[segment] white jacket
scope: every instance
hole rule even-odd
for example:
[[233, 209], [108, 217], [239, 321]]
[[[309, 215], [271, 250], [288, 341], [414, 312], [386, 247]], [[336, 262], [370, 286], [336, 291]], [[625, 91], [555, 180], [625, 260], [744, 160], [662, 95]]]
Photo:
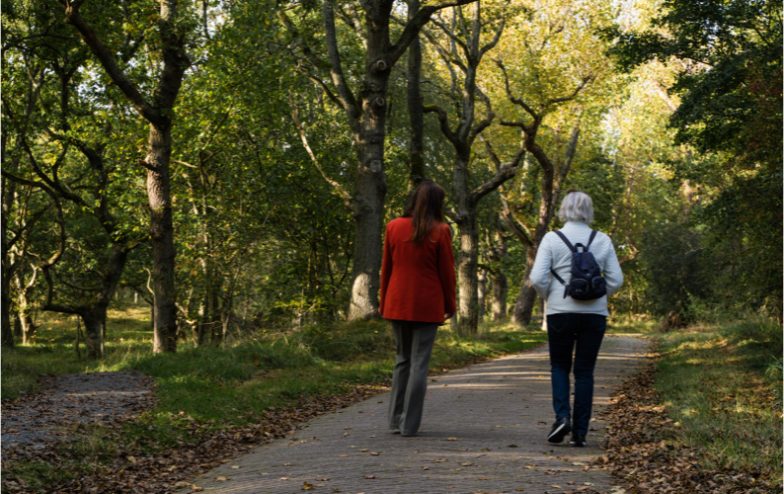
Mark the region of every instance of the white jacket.
[[[623, 282], [623, 275], [611, 239], [604, 233], [598, 231], [589, 249], [603, 272], [607, 289], [607, 295], [595, 300], [576, 300], [569, 296], [564, 298], [564, 287], [550, 272], [551, 267], [568, 285], [570, 277], [572, 253], [567, 246], [555, 232], [548, 232], [544, 237], [538, 249], [535, 261], [530, 274], [530, 280], [534, 288], [546, 301], [546, 314], [571, 313], [584, 313], [608, 315], [607, 297], [618, 291]], [[587, 245], [592, 228], [586, 223], [569, 221], [560, 229], [573, 245], [580, 243]]]

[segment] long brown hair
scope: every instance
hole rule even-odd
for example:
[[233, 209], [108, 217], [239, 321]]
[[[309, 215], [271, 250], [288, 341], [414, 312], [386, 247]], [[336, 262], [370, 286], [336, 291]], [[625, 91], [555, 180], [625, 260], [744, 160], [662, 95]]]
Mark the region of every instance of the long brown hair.
[[430, 180], [423, 180], [418, 185], [414, 191], [409, 195], [403, 217], [411, 217], [413, 224], [413, 232], [411, 240], [416, 243], [423, 242], [437, 222], [443, 222], [443, 205], [445, 194], [444, 190], [437, 184]]

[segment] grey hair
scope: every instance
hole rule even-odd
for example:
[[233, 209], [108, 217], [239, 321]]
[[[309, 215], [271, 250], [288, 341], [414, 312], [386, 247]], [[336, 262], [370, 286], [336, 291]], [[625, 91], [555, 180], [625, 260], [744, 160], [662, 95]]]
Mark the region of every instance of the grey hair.
[[558, 214], [559, 217], [562, 222], [571, 221], [583, 222], [589, 225], [594, 221], [594, 212], [592, 198], [587, 194], [580, 191], [573, 191], [568, 193], [562, 202]]

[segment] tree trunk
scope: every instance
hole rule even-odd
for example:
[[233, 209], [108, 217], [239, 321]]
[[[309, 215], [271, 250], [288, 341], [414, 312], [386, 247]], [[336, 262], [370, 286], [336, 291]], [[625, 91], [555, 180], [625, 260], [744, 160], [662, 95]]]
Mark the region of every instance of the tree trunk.
[[217, 281], [214, 268], [211, 265], [211, 261], [207, 260], [207, 265], [205, 271], [205, 284], [202, 311], [198, 325], [198, 345], [200, 346], [215, 341], [215, 327], [219, 318], [219, 304], [221, 284]]
[[516, 301], [514, 309], [514, 321], [521, 326], [526, 326], [531, 322], [533, 309], [537, 295], [535, 290], [528, 279], [526, 277], [524, 286], [521, 288]]
[[[2, 213], [0, 216], [0, 250], [2, 254], [0, 297], [1, 305], [1, 317], [2, 335], [1, 342], [3, 347], [14, 347], [14, 339], [10, 313], [11, 309], [11, 291], [10, 293], [12, 271], [8, 245], [8, 226], [7, 222], [13, 206], [13, 185], [3, 177], [1, 181], [2, 185]], [[7, 136], [3, 132], [3, 156], [5, 156], [5, 140]]]
[[13, 332], [10, 314], [10, 307], [11, 303], [10, 298], [10, 281], [4, 270], [2, 274], [2, 285], [0, 288], [2, 291], [1, 297], [2, 309], [2, 347], [9, 348], [14, 346], [14, 341]]
[[31, 343], [36, 329], [32, 316], [32, 312], [33, 308], [29, 301], [30, 290], [17, 280], [17, 310], [21, 333], [21, 343], [26, 344]]
[[484, 318], [486, 310], [487, 292], [487, 285], [488, 279], [486, 270], [480, 268], [477, 275], [478, 287], [478, 320], [482, 321]]
[[21, 341], [22, 337], [22, 326], [21, 319], [18, 312], [15, 312], [13, 316], [13, 324], [14, 334], [16, 339]]
[[[423, 25], [428, 22], [434, 11], [447, 7], [447, 5], [418, 9], [407, 23], [396, 43], [392, 44], [390, 38], [390, 24], [394, 3], [386, 0], [369, 0], [360, 4], [364, 11], [365, 45], [364, 75], [357, 94], [352, 91], [343, 70], [337, 37], [333, 0], [324, 0], [323, 5], [326, 43], [332, 81], [336, 90], [335, 96], [346, 113], [359, 159], [352, 197], [356, 230], [355, 234], [351, 296], [347, 318], [352, 320], [376, 317], [378, 313], [379, 272], [381, 261], [381, 237], [384, 215], [383, 209], [386, 192], [386, 179], [384, 167], [384, 147], [388, 84], [391, 69], [411, 44]], [[474, 0], [457, 0], [458, 5]]]
[[457, 216], [456, 220], [460, 245], [457, 258], [458, 272], [458, 333], [462, 336], [472, 336], [476, 334], [478, 329], [479, 310], [478, 305], [478, 285], [477, 274], [479, 238], [477, 224], [476, 206], [471, 197], [468, 180], [468, 165], [470, 157], [470, 147], [458, 147], [453, 177], [454, 199], [457, 209]]
[[487, 256], [493, 268], [490, 272], [490, 281], [492, 289], [491, 296], [490, 308], [492, 320], [496, 322], [506, 321], [507, 317], [508, 280], [503, 271], [503, 261], [506, 256], [507, 251], [506, 240], [500, 232], [496, 231], [493, 235], [490, 242]]
[[537, 239], [536, 245], [528, 248], [526, 255], [526, 269], [522, 285], [517, 297], [514, 308], [514, 322], [522, 326], [528, 325], [531, 322], [532, 312], [536, 298], [536, 292], [531, 283], [529, 277], [530, 271], [533, 265], [540, 240]]
[[[353, 279], [350, 306], [348, 316], [349, 320], [365, 319], [377, 316], [378, 310], [379, 273], [381, 260], [381, 243], [384, 201], [386, 190], [385, 174], [380, 160], [373, 159], [360, 166], [355, 195], [356, 210], [355, 215], [356, 235], [354, 241], [353, 266]], [[372, 156], [376, 153], [369, 152], [367, 154]], [[376, 151], [383, 152], [383, 148]]]
[[359, 133], [355, 138], [360, 161], [357, 173], [353, 198], [356, 233], [354, 241], [352, 290], [348, 318], [352, 320], [372, 318], [378, 316], [378, 293], [380, 286], [379, 275], [381, 260], [381, 242], [384, 214], [384, 202], [387, 188], [384, 166], [384, 145], [387, 104], [386, 100], [390, 70], [389, 64], [384, 59], [388, 41], [388, 18], [375, 20], [369, 11], [365, 80], [360, 95], [361, 115]]
[[32, 342], [35, 332], [36, 328], [29, 308], [25, 307], [24, 310], [20, 309], [19, 316], [19, 320], [21, 332], [21, 342], [24, 344], [28, 344]]
[[209, 284], [205, 288], [204, 296], [202, 302], [199, 312], [199, 320], [197, 324], [197, 345], [201, 346], [206, 342], [209, 331], [209, 322], [212, 316], [210, 291], [209, 288]]
[[85, 341], [88, 358], [97, 359], [103, 358], [104, 352], [104, 340], [103, 336], [105, 331], [106, 321], [107, 306], [103, 304], [97, 304], [80, 314], [85, 326]]
[[[409, 181], [412, 188], [425, 178], [424, 147], [423, 141], [424, 125], [423, 99], [421, 93], [421, 70], [422, 58], [421, 45], [418, 34], [408, 47], [407, 74], [407, 99], [410, 127], [409, 158], [410, 165], [409, 174]], [[419, 0], [407, 0], [409, 21], [419, 9], [420, 4]]]
[[147, 191], [151, 217], [150, 227], [152, 253], [153, 324], [154, 332], [153, 349], [155, 353], [176, 351], [177, 335], [177, 315], [175, 301], [175, 252], [173, 239], [172, 210], [170, 187], [169, 162], [171, 151], [171, 126], [176, 99], [182, 83], [183, 76], [190, 63], [185, 50], [186, 32], [178, 32], [176, 0], [159, 0], [158, 39], [147, 47], [158, 48], [162, 65], [152, 96], [152, 101], [147, 101], [139, 88], [127, 76], [119, 66], [112, 51], [105, 46], [92, 28], [79, 14], [80, 2], [64, 2], [66, 19], [79, 31], [84, 41], [99, 61], [112, 81], [123, 93], [136, 110], [150, 125], [148, 141], [148, 152], [144, 164], [147, 169]]
[[507, 320], [507, 307], [506, 300], [508, 292], [508, 282], [504, 273], [499, 270], [493, 276], [491, 281], [492, 285], [492, 294], [491, 311], [493, 321], [500, 322]]
[[148, 166], [147, 181], [147, 189], [151, 218], [151, 240], [153, 256], [152, 282], [154, 301], [154, 353], [167, 352], [176, 352], [177, 325], [175, 299], [175, 251], [173, 239], [172, 208], [170, 186], [169, 163], [171, 148], [171, 130], [168, 122], [160, 125], [151, 124], [149, 135], [149, 150], [146, 162]]
[[228, 328], [229, 321], [231, 320], [231, 313], [232, 309], [230, 296], [227, 296], [225, 289], [222, 297], [218, 287], [214, 291], [215, 300], [214, 301], [214, 322], [212, 326], [211, 343], [218, 346], [222, 343], [226, 332]]
[[475, 215], [473, 215], [458, 222], [460, 245], [458, 256], [458, 285], [459, 289], [458, 332], [461, 336], [471, 336], [476, 334], [478, 326], [478, 285], [477, 274], [478, 238]]

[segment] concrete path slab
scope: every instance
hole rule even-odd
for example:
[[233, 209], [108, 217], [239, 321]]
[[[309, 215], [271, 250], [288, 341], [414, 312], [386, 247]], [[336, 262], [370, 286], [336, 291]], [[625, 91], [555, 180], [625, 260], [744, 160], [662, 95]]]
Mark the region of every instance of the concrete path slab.
[[[549, 494], [588, 490], [606, 493], [621, 492], [608, 473], [589, 464], [603, 453], [600, 447], [605, 427], [601, 419], [593, 418], [586, 448], [548, 444], [545, 438], [553, 419], [547, 350], [543, 347], [534, 351], [508, 356], [431, 378], [426, 400], [424, 417], [419, 437], [404, 438], [386, 431], [387, 394], [380, 395], [311, 422], [291, 437], [267, 444], [204, 475], [194, 481], [205, 493], [238, 494], [289, 494], [307, 492], [321, 493], [438, 494], [508, 493]], [[614, 388], [643, 362], [647, 340], [630, 336], [607, 336], [603, 344], [595, 374], [594, 416], [607, 404]]]

